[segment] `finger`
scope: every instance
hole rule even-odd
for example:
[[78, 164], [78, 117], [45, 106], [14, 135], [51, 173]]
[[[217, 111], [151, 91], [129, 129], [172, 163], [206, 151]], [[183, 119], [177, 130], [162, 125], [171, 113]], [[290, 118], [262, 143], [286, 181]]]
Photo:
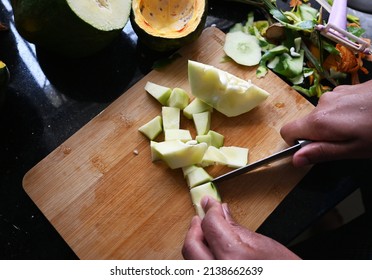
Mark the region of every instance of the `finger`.
[[243, 242], [244, 243], [246, 244], [245, 249], [246, 251], [249, 247], [250, 243], [252, 243], [252, 239], [253, 241], [255, 237], [256, 236], [260, 235], [252, 231], [247, 228], [243, 227], [240, 225], [232, 218], [231, 213], [226, 203], [222, 203], [222, 207], [224, 211], [226, 219], [233, 227], [234, 225], [234, 230]]
[[349, 155], [353, 153], [353, 149], [351, 145], [347, 142], [314, 142], [307, 145], [294, 154], [293, 158], [293, 162], [294, 166], [298, 167], [305, 166], [305, 165], [334, 160], [350, 157]]
[[201, 204], [205, 213], [210, 212], [214, 212], [213, 216], [214, 215], [217, 215], [222, 218], [228, 223], [231, 225], [237, 225], [237, 224], [233, 218], [232, 219], [231, 213], [227, 204], [225, 203], [221, 203], [213, 198], [209, 196], [206, 196], [202, 199]]
[[214, 259], [213, 255], [205, 243], [204, 236], [203, 232], [201, 228], [201, 220], [198, 216], [194, 216], [191, 222], [191, 224], [186, 236], [182, 250], [182, 254], [184, 259], [191, 260], [199, 259], [208, 260]]
[[221, 215], [224, 215], [222, 207], [222, 203], [211, 196], [207, 195], [203, 197], [200, 203], [205, 213], [207, 213], [210, 209], [214, 209], [214, 211], [217, 211], [221, 213]]
[[360, 85], [340, 85], [336, 87], [335, 87], [332, 92], [335, 93], [339, 93], [344, 92], [349, 93], [354, 91], [359, 88], [357, 87]]
[[227, 204], [228, 203], [223, 203], [222, 206], [222, 208], [226, 221], [232, 225], [236, 226], [237, 225], [236, 221], [232, 218], [230, 210]]
[[280, 130], [280, 132], [281, 136], [288, 145], [294, 145], [299, 140], [314, 140], [315, 136], [311, 134], [313, 130], [311, 130], [309, 125], [308, 116], [305, 116], [304, 118], [293, 121], [283, 126]]
[[241, 246], [241, 240], [239, 236], [235, 231], [235, 227], [234, 226], [236, 223], [228, 212], [226, 212], [226, 207], [224, 211], [222, 204], [215, 200], [209, 197], [207, 197], [202, 201], [202, 205], [205, 212], [206, 213], [201, 225], [204, 235], [206, 241], [210, 250], [217, 259], [223, 259], [229, 256], [229, 252], [234, 250], [237, 246]]
[[295, 144], [299, 140], [316, 140], [327, 139], [333, 136], [333, 132], [329, 132], [329, 128], [327, 124], [328, 117], [327, 112], [323, 109], [329, 107], [329, 104], [333, 104], [335, 102], [334, 97], [335, 96], [332, 92], [328, 92], [323, 94], [319, 100], [318, 105], [313, 111], [301, 118], [292, 121], [283, 126], [280, 131], [280, 134], [287, 144], [291, 145]]

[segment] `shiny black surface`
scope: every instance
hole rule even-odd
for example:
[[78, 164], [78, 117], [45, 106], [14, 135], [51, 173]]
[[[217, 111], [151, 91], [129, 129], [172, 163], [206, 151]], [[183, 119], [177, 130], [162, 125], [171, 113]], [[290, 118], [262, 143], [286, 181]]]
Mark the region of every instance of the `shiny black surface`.
[[356, 10], [361, 11], [367, 13], [372, 13], [372, 2], [369, 0], [349, 0], [348, 2], [348, 6]]
[[[152, 62], [165, 55], [147, 52], [138, 43], [129, 23], [120, 37], [107, 48], [98, 54], [88, 58], [72, 60], [55, 56], [34, 48], [20, 37], [14, 27], [11, 8], [8, 0], [2, 0], [0, 4], [0, 21], [10, 26], [9, 32], [0, 32], [0, 59], [7, 63], [11, 74], [11, 80], [6, 93], [6, 98], [0, 109], [0, 259], [76, 259], [77, 257], [22, 189], [22, 179], [26, 172], [78, 130], [151, 70]], [[369, 173], [364, 171], [370, 167], [370, 161], [345, 162], [317, 165], [312, 170], [258, 230], [286, 244], [303, 230], [359, 186], [369, 182]], [[251, 7], [242, 4], [210, 0], [209, 13], [206, 26], [214, 25], [226, 32], [233, 23], [244, 21]]]

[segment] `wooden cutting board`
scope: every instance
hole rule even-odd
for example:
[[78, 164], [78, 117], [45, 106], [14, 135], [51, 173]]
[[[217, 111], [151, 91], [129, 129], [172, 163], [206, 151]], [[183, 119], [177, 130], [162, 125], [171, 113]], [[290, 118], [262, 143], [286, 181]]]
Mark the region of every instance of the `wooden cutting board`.
[[[28, 172], [23, 179], [24, 189], [78, 256], [82, 259], [181, 259], [182, 244], [191, 219], [195, 213], [189, 195], [188, 188], [180, 170], [171, 170], [162, 162], [151, 163], [149, 141], [137, 129], [161, 112], [161, 105], [144, 91], [145, 82], [150, 81], [169, 87], [181, 87], [188, 91], [187, 63], [189, 59], [212, 65], [245, 79], [251, 79], [254, 83], [268, 91], [271, 95], [263, 104], [249, 112], [238, 117], [228, 118], [216, 111], [213, 112], [211, 128], [225, 136], [225, 144], [250, 148], [249, 163], [287, 147], [279, 133], [281, 126], [310, 112], [314, 107], [272, 72], [262, 79], [255, 79], [255, 68], [242, 67], [230, 62], [222, 62], [224, 54], [223, 49], [224, 33], [215, 28], [207, 28], [197, 42], [180, 50], [181, 57], [163, 69], [152, 71]], [[228, 202], [235, 218], [246, 227], [256, 230], [260, 225], [307, 172], [308, 168], [296, 169], [291, 166], [290, 159], [284, 159], [272, 165], [221, 183], [219, 189], [224, 201]], [[230, 170], [226, 167], [212, 167], [207, 170], [214, 176]], [[191, 121], [182, 118], [181, 127], [190, 129], [195, 137], [195, 131]]]

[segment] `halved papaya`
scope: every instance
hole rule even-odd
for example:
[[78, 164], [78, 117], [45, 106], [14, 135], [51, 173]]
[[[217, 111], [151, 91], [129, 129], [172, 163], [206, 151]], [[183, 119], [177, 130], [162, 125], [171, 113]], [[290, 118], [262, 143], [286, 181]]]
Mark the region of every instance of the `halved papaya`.
[[28, 41], [47, 50], [68, 56], [73, 56], [77, 57], [90, 55], [102, 49], [106, 46], [117, 36], [118, 36], [128, 21], [131, 7], [131, 0], [54, 0], [12, 0], [12, 4], [16, 27], [21, 36]]
[[156, 51], [162, 52], [174, 50], [179, 48], [196, 40], [200, 35], [205, 25], [207, 14], [207, 0], [132, 0], [132, 11], [130, 19], [133, 29], [142, 43], [149, 48]]

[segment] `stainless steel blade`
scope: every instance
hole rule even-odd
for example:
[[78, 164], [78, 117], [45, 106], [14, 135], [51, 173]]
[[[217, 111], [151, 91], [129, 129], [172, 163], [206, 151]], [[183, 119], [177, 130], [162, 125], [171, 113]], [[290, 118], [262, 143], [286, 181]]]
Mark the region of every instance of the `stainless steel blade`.
[[310, 143], [311, 143], [311, 141], [305, 140], [299, 140], [298, 143], [288, 148], [255, 162], [229, 172], [213, 179], [211, 183], [217, 184], [220, 182], [227, 180], [234, 177], [248, 172], [268, 164], [278, 160], [289, 156], [292, 155], [301, 148]]

